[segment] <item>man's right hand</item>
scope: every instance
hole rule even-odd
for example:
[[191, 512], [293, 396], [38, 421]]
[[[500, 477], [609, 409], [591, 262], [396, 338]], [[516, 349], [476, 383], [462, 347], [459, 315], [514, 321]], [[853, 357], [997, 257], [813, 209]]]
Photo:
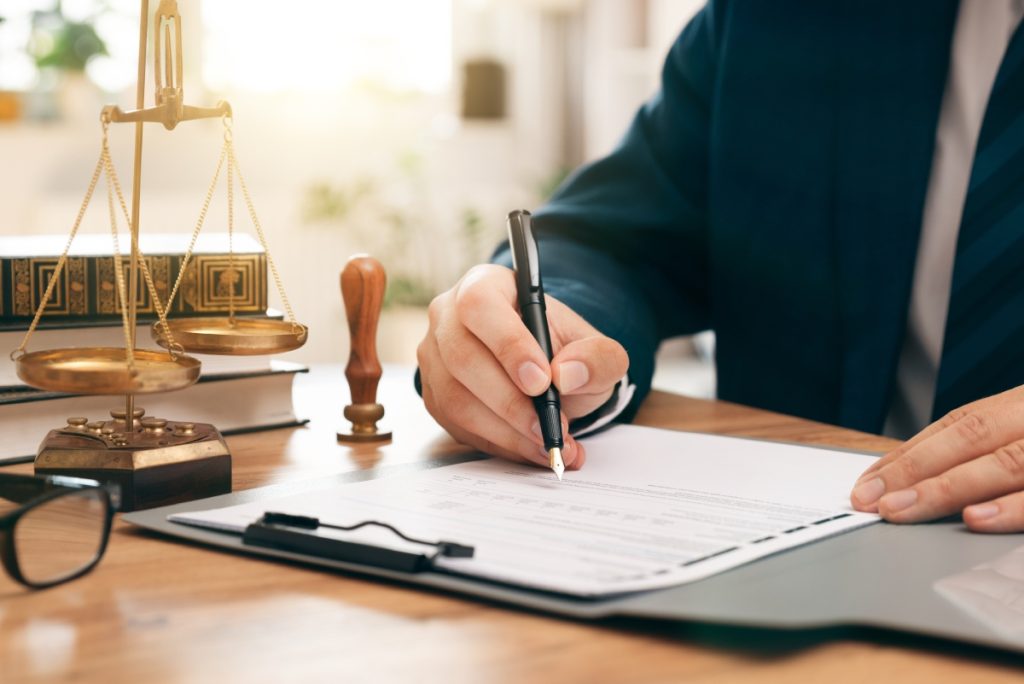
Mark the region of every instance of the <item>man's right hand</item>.
[[[563, 429], [567, 431], [567, 420], [587, 415], [605, 403], [628, 368], [628, 357], [621, 344], [601, 334], [576, 313], [552, 297], [547, 297], [547, 312], [554, 356], [550, 362], [521, 320], [516, 305], [516, 291], [512, 270], [496, 265], [480, 265], [470, 270], [452, 289], [434, 298], [429, 308], [429, 330], [417, 350], [424, 400], [428, 411], [456, 440], [493, 455], [548, 467], [548, 456], [544, 448], [537, 417], [530, 397], [542, 394], [553, 381], [562, 396]], [[566, 434], [563, 459], [567, 468], [578, 469], [586, 460], [583, 446]]]

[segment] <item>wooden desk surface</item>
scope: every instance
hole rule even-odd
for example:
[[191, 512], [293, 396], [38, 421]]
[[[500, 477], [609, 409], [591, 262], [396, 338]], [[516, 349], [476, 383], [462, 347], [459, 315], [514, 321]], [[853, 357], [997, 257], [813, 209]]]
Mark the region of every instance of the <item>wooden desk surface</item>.
[[[531, 681], [862, 682], [1020, 682], [1020, 674], [1008, 657], [892, 639], [855, 640], [774, 636], [763, 632], [717, 630], [696, 625], [622, 622], [591, 624], [530, 613], [471, 600], [234, 555], [159, 539], [118, 523], [106, 556], [91, 576], [36, 594], [0, 578], [0, 682], [201, 682], [414, 681], [477, 682]], [[352, 448], [335, 443], [334, 429], [347, 395], [340, 368], [328, 366], [303, 379], [296, 403], [313, 419], [310, 427], [231, 437], [235, 489], [430, 458], [457, 449], [428, 417], [404, 373], [387, 376], [380, 391], [397, 438], [389, 446]], [[728, 404], [655, 393], [647, 402], [637, 422], [650, 425], [868, 449], [885, 449], [889, 440]]]

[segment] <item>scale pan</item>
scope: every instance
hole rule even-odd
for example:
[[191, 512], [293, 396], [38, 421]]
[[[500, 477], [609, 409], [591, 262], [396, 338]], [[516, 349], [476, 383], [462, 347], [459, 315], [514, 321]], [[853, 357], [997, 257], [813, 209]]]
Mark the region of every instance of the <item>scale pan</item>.
[[43, 390], [88, 395], [141, 394], [178, 390], [194, 384], [199, 377], [201, 365], [198, 360], [184, 355], [172, 360], [166, 351], [134, 350], [136, 374], [132, 374], [129, 369], [124, 348], [82, 347], [39, 351], [25, 354], [16, 360], [17, 376], [28, 385]]
[[[307, 327], [276, 319], [260, 318], [236, 318], [233, 323], [228, 317], [198, 317], [194, 318], [180, 318], [168, 321], [173, 339], [188, 352], [197, 353], [229, 355], [259, 355], [283, 353], [302, 347], [307, 338]], [[157, 323], [152, 326], [153, 339], [161, 346], [167, 347], [168, 343], [161, 324]]]

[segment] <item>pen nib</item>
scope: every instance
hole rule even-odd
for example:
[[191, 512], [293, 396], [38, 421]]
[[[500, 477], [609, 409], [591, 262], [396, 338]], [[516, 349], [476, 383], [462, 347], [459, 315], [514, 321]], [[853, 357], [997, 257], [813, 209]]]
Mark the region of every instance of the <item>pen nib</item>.
[[549, 458], [549, 465], [560, 481], [561, 481], [565, 469], [560, 449], [556, 447], [548, 450]]

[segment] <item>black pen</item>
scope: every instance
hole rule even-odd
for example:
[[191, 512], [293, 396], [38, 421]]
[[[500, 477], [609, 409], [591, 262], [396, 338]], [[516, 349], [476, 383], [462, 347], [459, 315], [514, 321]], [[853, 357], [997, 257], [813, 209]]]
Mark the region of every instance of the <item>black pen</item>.
[[[520, 314], [524, 323], [550, 361], [553, 357], [540, 269], [538, 247], [531, 228], [531, 214], [524, 210], [515, 210], [508, 215], [508, 228]], [[565, 470], [561, 450], [564, 446], [559, 393], [552, 383], [544, 393], [533, 398], [544, 442], [549, 458], [549, 465], [560, 481]]]

